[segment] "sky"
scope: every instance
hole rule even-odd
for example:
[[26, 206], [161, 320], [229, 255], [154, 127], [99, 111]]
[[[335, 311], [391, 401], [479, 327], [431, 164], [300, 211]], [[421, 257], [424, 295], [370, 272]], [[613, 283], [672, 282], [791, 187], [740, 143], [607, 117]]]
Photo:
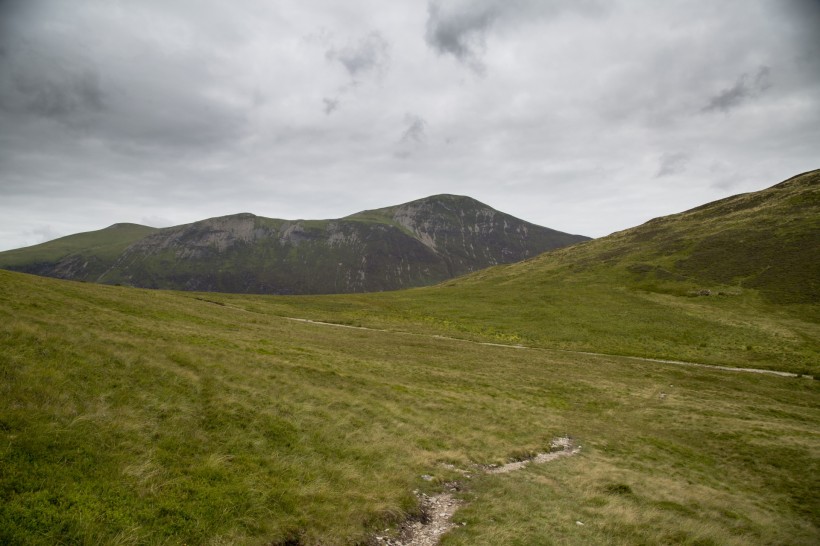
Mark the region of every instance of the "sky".
[[820, 168], [820, 0], [345, 0], [245, 0], [233, 2], [201, 0], [0, 0], [0, 251], [125, 222], [162, 227], [241, 212], [286, 219], [336, 218], [441, 193], [467, 195], [522, 219], [563, 231], [597, 237], [730, 195], [763, 189], [804, 171]]

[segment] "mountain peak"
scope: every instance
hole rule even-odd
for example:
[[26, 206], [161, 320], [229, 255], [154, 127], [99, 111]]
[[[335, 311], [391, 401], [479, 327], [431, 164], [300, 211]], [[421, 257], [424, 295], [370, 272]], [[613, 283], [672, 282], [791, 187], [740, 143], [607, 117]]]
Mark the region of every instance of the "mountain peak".
[[431, 203], [454, 204], [465, 206], [478, 206], [490, 208], [489, 206], [469, 196], [453, 194], [437, 194], [418, 199], [399, 206], [421, 203]]
[[469, 196], [450, 194], [436, 194], [400, 204], [382, 208], [365, 210], [348, 216], [343, 219], [356, 220], [366, 220], [378, 218], [383, 220], [392, 219], [397, 213], [410, 210], [417, 211], [432, 211], [439, 207], [449, 211], [483, 209], [498, 212], [487, 205]]
[[151, 227], [145, 225], [134, 223], [122, 222], [124, 223], [115, 223], [103, 229], [110, 230], [122, 230], [129, 229], [127, 230], [134, 229], [145, 229]]
[[200, 222], [220, 221], [241, 220], [248, 220], [257, 218], [257, 215], [247, 212], [239, 212], [241, 213], [236, 213], [217, 217], [209, 218], [205, 220], [201, 220]]

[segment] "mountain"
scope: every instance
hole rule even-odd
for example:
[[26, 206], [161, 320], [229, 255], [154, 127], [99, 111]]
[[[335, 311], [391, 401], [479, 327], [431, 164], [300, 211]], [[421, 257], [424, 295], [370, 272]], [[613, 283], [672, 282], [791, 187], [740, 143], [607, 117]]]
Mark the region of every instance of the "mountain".
[[32, 247], [0, 253], [0, 268], [68, 279], [155, 288], [267, 294], [309, 294], [384, 291], [432, 284], [493, 265], [515, 262], [552, 249], [589, 239], [538, 226], [510, 216], [466, 196], [437, 195], [397, 206], [363, 212], [335, 220], [279, 220], [242, 213], [164, 229], [118, 224], [97, 232], [75, 235]]

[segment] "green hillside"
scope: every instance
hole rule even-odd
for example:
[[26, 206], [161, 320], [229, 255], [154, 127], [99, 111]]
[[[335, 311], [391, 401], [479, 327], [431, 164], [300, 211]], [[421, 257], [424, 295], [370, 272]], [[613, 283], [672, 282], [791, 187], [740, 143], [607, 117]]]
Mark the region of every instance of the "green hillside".
[[682, 213], [654, 219], [640, 226], [563, 251], [559, 251], [529, 262], [524, 266], [497, 273], [510, 279], [535, 273], [569, 280], [573, 277], [595, 277], [601, 275], [616, 277], [624, 284], [653, 291], [677, 294], [714, 288], [727, 294], [748, 289], [756, 290], [769, 302], [780, 304], [820, 303], [820, 171], [812, 171], [794, 177], [763, 191], [729, 197]]
[[[456, 525], [442, 545], [550, 544], [816, 544], [820, 538], [818, 382], [543, 350], [517, 350], [435, 337], [334, 327], [285, 319], [263, 310], [281, 300], [307, 302], [318, 299], [257, 297], [260, 311], [241, 310], [228, 301], [239, 296], [163, 292], [71, 282], [0, 271], [0, 544], [226, 544], [323, 545], [375, 544], [377, 536], [395, 536], [402, 521], [420, 514], [415, 491], [433, 494], [455, 480], [462, 505], [453, 518]], [[580, 454], [509, 474], [487, 475], [471, 465], [503, 462], [547, 449], [552, 438], [570, 434], [582, 448]], [[447, 336], [449, 328], [430, 330]]]
[[158, 230], [155, 228], [131, 223], [118, 223], [101, 230], [71, 235], [37, 245], [9, 251], [0, 252], [0, 268], [25, 271], [36, 274], [45, 274], [59, 278], [69, 278], [77, 280], [93, 280], [111, 266], [116, 258], [130, 245], [136, 241]]

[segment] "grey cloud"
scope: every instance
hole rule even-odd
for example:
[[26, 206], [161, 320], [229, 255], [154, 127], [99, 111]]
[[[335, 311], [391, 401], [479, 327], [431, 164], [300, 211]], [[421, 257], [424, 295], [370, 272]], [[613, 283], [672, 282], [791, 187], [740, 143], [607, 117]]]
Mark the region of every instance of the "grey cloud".
[[[244, 105], [222, 91], [230, 87], [213, 75], [225, 70], [225, 63], [210, 54], [208, 47], [183, 49], [174, 55], [167, 54], [162, 43], [151, 42], [129, 28], [124, 20], [117, 20], [99, 31], [106, 39], [116, 40], [120, 50], [115, 54], [106, 49], [89, 47], [82, 39], [93, 23], [84, 18], [91, 6], [85, 5], [75, 11], [60, 12], [60, 32], [30, 32], [39, 20], [34, 17], [16, 30], [17, 36], [6, 36], [5, 56], [0, 57], [0, 111], [1, 123], [21, 123], [37, 117], [56, 121], [82, 136], [96, 139], [106, 147], [131, 155], [159, 154], [168, 155], [229, 146], [241, 140], [247, 129], [251, 98]], [[132, 62], [122, 63], [121, 58], [129, 58]], [[30, 34], [22, 35], [27, 27]]]
[[224, 151], [241, 140], [247, 131], [247, 118], [240, 113], [216, 109], [204, 101], [188, 106], [183, 106], [186, 110], [173, 113], [173, 118], [162, 119], [163, 113], [171, 111], [178, 102], [169, 100], [156, 112], [147, 112], [143, 110], [144, 118], [140, 118], [140, 111], [129, 115], [123, 112], [119, 118], [113, 120], [103, 129], [112, 148], [127, 155], [151, 155], [159, 157], [207, 151]]
[[427, 44], [440, 55], [450, 55], [479, 75], [484, 73], [486, 69], [483, 59], [487, 46], [487, 38], [495, 26], [515, 24], [552, 17], [566, 11], [572, 11], [588, 14], [600, 13], [604, 9], [598, 0], [429, 0], [425, 39]]
[[425, 119], [415, 114], [407, 113], [405, 116], [405, 128], [398, 143], [398, 149], [394, 155], [400, 158], [406, 158], [413, 154], [416, 150], [425, 145], [427, 141], [427, 137], [426, 130], [428, 125]]
[[326, 115], [330, 115], [339, 108], [340, 100], [339, 98], [332, 98], [324, 97], [323, 100], [324, 108], [324, 112]]
[[711, 187], [724, 191], [729, 191], [736, 187], [740, 178], [740, 174], [738, 170], [734, 169], [730, 163], [722, 160], [715, 160], [708, 167]]
[[63, 59], [56, 53], [44, 52], [26, 44], [5, 48], [0, 60], [0, 110], [15, 115], [33, 114], [39, 117], [49, 118], [66, 123], [74, 123], [88, 116], [103, 110], [106, 105], [106, 97], [98, 70], [93, 64], [83, 59]]
[[477, 73], [483, 73], [485, 69], [482, 58], [486, 45], [486, 37], [489, 30], [500, 14], [500, 7], [491, 4], [485, 5], [461, 5], [449, 10], [441, 1], [431, 1], [428, 5], [428, 17], [425, 36], [427, 44], [441, 55], [450, 54]]
[[400, 140], [403, 143], [423, 144], [426, 140], [426, 130], [427, 122], [422, 117], [412, 114], [408, 114], [405, 118], [407, 126]]
[[234, 105], [226, 104], [194, 89], [187, 93], [177, 89], [136, 88], [117, 96], [117, 104], [109, 109], [110, 114], [102, 119], [95, 131], [109, 139], [112, 146], [128, 154], [139, 154], [148, 153], [162, 156], [207, 151], [225, 151], [240, 143], [249, 131], [249, 110]]
[[383, 75], [388, 69], [390, 61], [390, 47], [388, 41], [378, 32], [374, 31], [361, 38], [356, 43], [348, 45], [342, 48], [331, 48], [326, 53], [326, 58], [331, 61], [335, 61], [341, 64], [352, 79], [356, 80], [365, 74], [374, 74], [378, 77]]
[[659, 163], [660, 163], [658, 171], [656, 175], [658, 178], [682, 173], [691, 159], [690, 154], [683, 152], [677, 152], [673, 153], [666, 153], [661, 156]]
[[780, 6], [793, 25], [793, 37], [797, 51], [799, 61], [812, 71], [811, 75], [815, 80], [820, 79], [820, 31], [820, 0], [784, 0]]
[[[347, 83], [338, 87], [335, 97], [323, 97], [323, 110], [326, 115], [330, 115], [340, 108], [341, 97], [353, 92], [362, 82], [365, 77], [371, 77], [378, 80], [386, 75], [390, 65], [390, 43], [378, 32], [372, 31], [358, 40], [340, 48], [333, 46], [326, 50], [325, 57], [328, 61], [339, 63], [347, 73], [350, 79]], [[315, 37], [310, 37], [308, 41], [316, 41], [327, 46], [330, 41], [329, 35], [325, 32]]]
[[743, 73], [732, 87], [724, 90], [711, 98], [709, 102], [702, 110], [706, 112], [718, 110], [723, 112], [727, 112], [737, 107], [749, 99], [757, 97], [771, 87], [770, 68], [766, 66], [761, 66], [752, 78], [748, 73]]
[[98, 112], [104, 109], [104, 94], [100, 84], [100, 78], [96, 72], [90, 70], [79, 73], [67, 75], [62, 81], [54, 78], [36, 80], [24, 77], [16, 80], [15, 85], [21, 96], [22, 101], [29, 112], [45, 117], [66, 120], [74, 114], [86, 112]]
[[171, 220], [162, 216], [156, 215], [150, 215], [141, 217], [139, 223], [143, 225], [160, 228], [164, 227], [168, 227], [174, 225]]
[[50, 225], [43, 225], [24, 233], [24, 235], [35, 237], [37, 243], [43, 243], [57, 238], [63, 235], [57, 231]]

